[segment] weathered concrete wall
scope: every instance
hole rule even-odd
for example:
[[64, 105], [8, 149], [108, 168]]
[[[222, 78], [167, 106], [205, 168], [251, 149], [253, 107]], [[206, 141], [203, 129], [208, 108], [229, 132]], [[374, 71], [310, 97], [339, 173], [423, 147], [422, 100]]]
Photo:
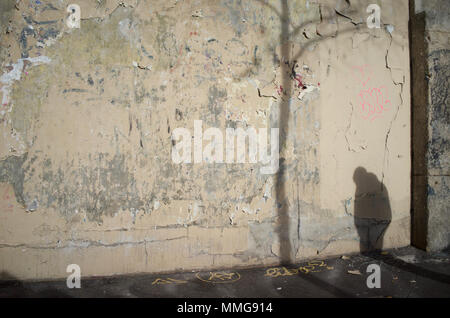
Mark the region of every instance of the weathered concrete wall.
[[[79, 264], [83, 275], [101, 275], [257, 265], [355, 252], [361, 249], [404, 246], [410, 242], [410, 139], [408, 1], [252, 1], [200, 1], [77, 0], [81, 10], [81, 28], [70, 29], [65, 23], [67, 5], [73, 1], [20, 1], [10, 0], [1, 2], [1, 86], [2, 90], [0, 156], [0, 271], [21, 278], [65, 277], [67, 264]], [[171, 159], [173, 129], [183, 127], [193, 130], [194, 120], [203, 120], [203, 129], [214, 126], [225, 132], [226, 127], [280, 128], [280, 166], [277, 174], [261, 174], [259, 163], [234, 164], [216, 163], [175, 164]], [[381, 28], [367, 28], [367, 5], [375, 2], [381, 6]]]
[[425, 119], [425, 141], [421, 140], [420, 133], [414, 140], [415, 144], [420, 143], [423, 151], [418, 152], [418, 156], [422, 156], [422, 152], [425, 159], [424, 166], [419, 169], [417, 184], [426, 186], [427, 190], [424, 202], [428, 213], [423, 216], [425, 224], [417, 225], [425, 228], [426, 248], [432, 251], [442, 250], [450, 246], [450, 220], [449, 216], [450, 204], [448, 199], [450, 180], [450, 165], [449, 161], [450, 153], [449, 129], [450, 117], [448, 110], [449, 101], [450, 53], [450, 45], [449, 38], [450, 26], [448, 1], [441, 0], [415, 1], [415, 14], [423, 20], [424, 45], [413, 55], [425, 57], [419, 62], [424, 66], [417, 66], [417, 77], [423, 76], [427, 82], [424, 86], [416, 89], [426, 98], [416, 106], [427, 113], [416, 116]]

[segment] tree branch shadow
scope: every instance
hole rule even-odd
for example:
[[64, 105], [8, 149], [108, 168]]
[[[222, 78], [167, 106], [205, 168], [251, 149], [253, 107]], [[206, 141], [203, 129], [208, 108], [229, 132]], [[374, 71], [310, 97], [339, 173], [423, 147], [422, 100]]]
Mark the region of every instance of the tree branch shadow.
[[[293, 90], [293, 82], [297, 75], [295, 71], [295, 67], [299, 58], [303, 55], [306, 49], [315, 44], [348, 32], [354, 32], [358, 26], [353, 22], [351, 18], [334, 8], [334, 13], [327, 16], [323, 16], [320, 10], [320, 20], [315, 20], [307, 21], [297, 26], [293, 25], [290, 17], [288, 0], [280, 0], [281, 8], [281, 12], [271, 4], [262, 0], [254, 0], [257, 2], [271, 9], [279, 17], [281, 24], [281, 30], [278, 43], [281, 47], [280, 67], [284, 63], [288, 65], [291, 71], [289, 73], [283, 72], [281, 77], [282, 93], [288, 98], [282, 98], [279, 107], [278, 127], [280, 132], [279, 139], [279, 154], [283, 154], [286, 147], [287, 136], [289, 132], [290, 107], [290, 101]], [[289, 209], [285, 179], [286, 170], [284, 165], [285, 159], [281, 157], [279, 161], [279, 168], [275, 178], [275, 185], [277, 212], [278, 222], [276, 231], [278, 236], [280, 246], [279, 255], [280, 263], [284, 265], [292, 264], [295, 260], [295, 256], [290, 238], [290, 224]], [[336, 24], [336, 31], [330, 34], [318, 34], [319, 38], [311, 39], [303, 44], [300, 50], [294, 54], [291, 53], [290, 44], [290, 39], [297, 35], [309, 25], [317, 23], [321, 23], [336, 19], [336, 23], [339, 16], [349, 19], [352, 27], [340, 30]], [[254, 74], [254, 68], [259, 66], [255, 56], [254, 56], [253, 65], [239, 75], [239, 79]], [[353, 13], [358, 10], [351, 8], [346, 14]], [[258, 96], [262, 96], [258, 87]], [[292, 27], [292, 32], [288, 29]], [[300, 214], [298, 220], [300, 223]]]

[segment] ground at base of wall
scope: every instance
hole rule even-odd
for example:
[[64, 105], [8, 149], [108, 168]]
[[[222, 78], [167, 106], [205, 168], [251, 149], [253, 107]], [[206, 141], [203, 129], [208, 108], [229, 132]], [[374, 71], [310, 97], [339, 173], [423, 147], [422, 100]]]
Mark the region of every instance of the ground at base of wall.
[[[366, 255], [353, 255], [319, 261], [312, 261], [295, 265], [238, 270], [233, 269], [216, 272], [196, 272], [167, 274], [133, 275], [81, 279], [81, 288], [68, 289], [65, 280], [34, 282], [23, 282], [15, 280], [0, 281], [0, 297], [275, 297], [391, 297], [396, 298], [419, 297], [450, 297], [450, 252], [426, 253], [410, 246]], [[372, 274], [376, 271], [367, 272], [370, 264], [380, 265], [380, 288], [368, 288], [367, 280], [374, 282]]]

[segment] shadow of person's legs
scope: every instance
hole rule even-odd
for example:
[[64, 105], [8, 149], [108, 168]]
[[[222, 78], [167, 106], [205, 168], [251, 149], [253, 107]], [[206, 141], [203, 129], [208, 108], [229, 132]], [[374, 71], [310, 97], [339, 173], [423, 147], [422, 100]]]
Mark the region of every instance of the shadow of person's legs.
[[383, 249], [383, 240], [384, 234], [391, 221], [392, 217], [388, 192], [385, 186], [378, 179], [375, 174], [367, 172], [362, 166], [355, 169], [353, 177], [356, 187], [354, 202], [354, 221], [360, 240], [360, 253], [366, 253]]

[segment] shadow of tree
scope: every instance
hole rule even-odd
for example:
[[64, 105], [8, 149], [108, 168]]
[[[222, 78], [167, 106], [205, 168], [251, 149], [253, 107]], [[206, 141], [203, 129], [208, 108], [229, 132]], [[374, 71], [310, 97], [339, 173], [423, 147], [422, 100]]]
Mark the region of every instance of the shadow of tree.
[[[280, 20], [281, 26], [278, 43], [281, 49], [280, 66], [284, 64], [288, 66], [288, 72], [283, 72], [281, 80], [282, 94], [288, 98], [281, 98], [279, 105], [279, 115], [278, 119], [279, 137], [279, 154], [283, 154], [286, 147], [286, 143], [289, 130], [288, 124], [290, 117], [290, 102], [293, 92], [293, 84], [297, 76], [295, 69], [297, 65], [297, 61], [311, 45], [335, 37], [339, 34], [355, 31], [355, 23], [347, 16], [337, 10], [335, 5], [334, 13], [327, 16], [323, 15], [321, 9], [322, 4], [319, 4], [320, 16], [320, 20], [313, 20], [305, 22], [297, 26], [293, 25], [291, 20], [288, 0], [280, 0], [281, 11], [280, 11], [273, 5], [263, 0], [254, 0], [259, 3], [269, 8], [277, 15]], [[278, 237], [280, 246], [279, 255], [280, 263], [285, 265], [292, 264], [295, 259], [296, 253], [293, 249], [290, 237], [290, 221], [288, 199], [285, 179], [286, 177], [286, 170], [284, 166], [285, 158], [281, 157], [279, 161], [279, 168], [275, 178], [275, 186], [278, 222], [276, 230]], [[340, 30], [336, 28], [336, 31], [328, 34], [318, 34], [319, 38], [311, 39], [304, 43], [297, 53], [291, 52], [291, 46], [290, 39], [297, 35], [309, 25], [316, 23], [324, 23], [336, 18], [336, 16], [340, 16], [350, 20], [352, 27]], [[254, 58], [252, 66], [240, 74], [239, 78], [246, 77], [250, 75], [258, 65], [258, 61]], [[350, 9], [345, 13], [349, 14], [354, 13], [358, 10], [350, 7], [350, 2], [345, 1]], [[258, 87], [258, 95], [261, 97], [260, 91]]]

